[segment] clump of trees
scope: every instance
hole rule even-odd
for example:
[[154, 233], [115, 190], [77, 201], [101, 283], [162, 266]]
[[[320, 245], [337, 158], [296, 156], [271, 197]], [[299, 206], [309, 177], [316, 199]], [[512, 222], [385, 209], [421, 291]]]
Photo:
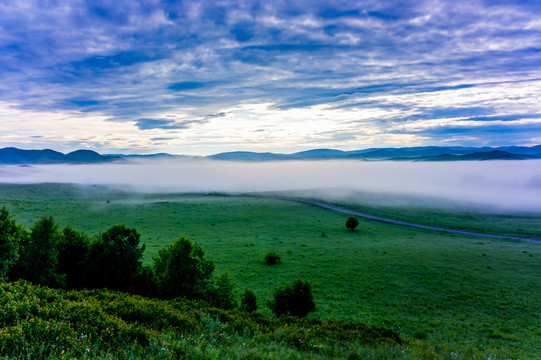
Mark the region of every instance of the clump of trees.
[[[5, 207], [0, 209], [0, 282], [23, 279], [36, 284], [54, 288], [75, 289], [99, 289], [103, 288], [165, 299], [184, 298], [195, 301], [203, 301], [214, 307], [228, 310], [238, 308], [233, 281], [227, 273], [212, 277], [215, 267], [213, 261], [205, 258], [204, 250], [199, 244], [185, 237], [180, 238], [159, 251], [153, 262], [153, 266], [144, 266], [142, 261], [145, 245], [140, 243], [140, 235], [138, 231], [123, 224], [114, 225], [93, 238], [68, 226], [61, 230], [52, 217], [41, 217], [29, 231], [15, 222]], [[277, 288], [269, 305], [277, 317], [284, 314], [303, 317], [315, 309], [310, 286], [307, 282], [297, 280], [291, 284]], [[257, 310], [257, 300], [253, 291], [247, 290], [241, 296], [240, 309], [251, 313]], [[268, 253], [265, 257], [265, 264], [280, 264], [280, 256], [275, 253]]]

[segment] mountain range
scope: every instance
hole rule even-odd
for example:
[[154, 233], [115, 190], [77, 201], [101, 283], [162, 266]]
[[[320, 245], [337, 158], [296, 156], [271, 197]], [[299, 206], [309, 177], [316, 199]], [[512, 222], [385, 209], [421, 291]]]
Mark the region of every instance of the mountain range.
[[[361, 150], [345, 151], [330, 149], [316, 149], [289, 154], [272, 153], [268, 152], [261, 153], [242, 151], [220, 153], [205, 157], [216, 160], [239, 161], [250, 161], [254, 162], [265, 161], [294, 160], [317, 160], [340, 159], [412, 161], [447, 161], [478, 160], [516, 160], [541, 159], [541, 145], [529, 147], [516, 146], [494, 147], [440, 147], [436, 146], [397, 148], [373, 148]], [[25, 150], [9, 147], [0, 149], [0, 164], [66, 164], [99, 163], [121, 161], [127, 161], [134, 158], [154, 159], [188, 157], [183, 155], [175, 155], [164, 153], [144, 155], [107, 154], [102, 155], [92, 150], [79, 150], [65, 154], [50, 149], [40, 150]]]

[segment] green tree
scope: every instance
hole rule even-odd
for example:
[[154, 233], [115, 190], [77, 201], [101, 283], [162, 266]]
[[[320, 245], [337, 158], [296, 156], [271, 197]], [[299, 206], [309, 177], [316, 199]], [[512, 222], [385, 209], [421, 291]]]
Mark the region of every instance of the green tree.
[[86, 234], [73, 229], [70, 225], [63, 229], [61, 238], [58, 244], [58, 273], [66, 275], [66, 287], [72, 289], [82, 289], [85, 285], [85, 273], [86, 261], [90, 248], [90, 240]]
[[0, 283], [6, 280], [10, 269], [16, 264], [19, 257], [19, 249], [20, 243], [24, 241], [27, 237], [27, 231], [13, 220], [5, 206], [0, 209]]
[[228, 273], [224, 273], [215, 278], [213, 284], [209, 290], [207, 296], [207, 300], [209, 304], [216, 307], [221, 309], [230, 310], [236, 308], [237, 304], [235, 297], [234, 289], [234, 285], [229, 276]]
[[144, 244], [140, 246], [140, 233], [134, 228], [130, 228], [123, 224], [117, 224], [108, 229], [97, 237], [95, 241], [91, 243], [90, 248], [85, 267], [86, 271], [87, 286], [90, 288], [107, 288], [112, 290], [127, 291], [133, 291], [137, 286], [136, 282], [143, 270], [142, 265], [142, 258], [145, 247]]
[[359, 222], [356, 217], [350, 216], [345, 223], [347, 228], [352, 232], [353, 232], [355, 228], [359, 225]]
[[298, 279], [289, 284], [284, 284], [275, 289], [273, 299], [269, 304], [270, 308], [276, 316], [287, 315], [299, 317], [303, 317], [307, 316], [309, 312], [315, 311], [315, 302], [314, 304], [310, 283]]
[[204, 250], [196, 243], [182, 236], [180, 239], [159, 251], [158, 255], [154, 260], [154, 271], [158, 293], [161, 297], [169, 299], [179, 297], [184, 297], [191, 300], [198, 300], [204, 298], [209, 288], [210, 280], [214, 267], [214, 263], [210, 260], [204, 259]]
[[29, 243], [24, 256], [26, 271], [26, 279], [36, 284], [52, 287], [64, 286], [65, 279], [58, 272], [58, 245], [61, 236], [58, 230], [58, 226], [52, 216], [42, 216], [34, 225], [31, 230]]
[[255, 294], [253, 291], [246, 289], [241, 298], [240, 310], [245, 311], [251, 313], [257, 310], [257, 299]]

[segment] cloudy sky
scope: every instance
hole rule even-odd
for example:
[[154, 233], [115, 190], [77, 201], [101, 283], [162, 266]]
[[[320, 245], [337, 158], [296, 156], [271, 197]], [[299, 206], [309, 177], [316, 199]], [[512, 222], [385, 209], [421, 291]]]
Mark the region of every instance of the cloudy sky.
[[1, 0], [0, 11], [0, 147], [51, 148], [64, 152], [86, 147], [104, 153], [148, 153], [165, 151], [180, 154], [204, 155], [236, 150], [291, 152], [314, 148], [359, 149], [373, 147], [435, 145], [490, 146], [505, 145], [533, 145], [541, 143], [541, 2], [537, 0], [447, 0], [273, 1], [61, 0]]

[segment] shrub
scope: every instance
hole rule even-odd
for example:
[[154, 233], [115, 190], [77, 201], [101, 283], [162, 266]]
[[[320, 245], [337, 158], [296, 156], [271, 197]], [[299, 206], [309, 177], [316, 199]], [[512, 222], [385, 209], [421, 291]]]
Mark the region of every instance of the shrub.
[[251, 313], [257, 310], [257, 299], [255, 293], [252, 291], [247, 289], [243, 294], [241, 299], [240, 310], [245, 311]]
[[264, 261], [266, 265], [275, 265], [281, 263], [281, 259], [279, 255], [278, 254], [274, 252], [269, 252], [271, 253], [267, 253], [264, 258]]
[[359, 222], [356, 217], [350, 216], [347, 220], [345, 224], [348, 229], [352, 232], [353, 232], [355, 228], [359, 225]]
[[270, 308], [276, 316], [287, 315], [302, 317], [307, 316], [309, 312], [315, 311], [315, 303], [314, 303], [310, 285], [308, 282], [297, 279], [290, 284], [285, 284], [277, 288], [274, 292], [273, 300], [269, 304]]

